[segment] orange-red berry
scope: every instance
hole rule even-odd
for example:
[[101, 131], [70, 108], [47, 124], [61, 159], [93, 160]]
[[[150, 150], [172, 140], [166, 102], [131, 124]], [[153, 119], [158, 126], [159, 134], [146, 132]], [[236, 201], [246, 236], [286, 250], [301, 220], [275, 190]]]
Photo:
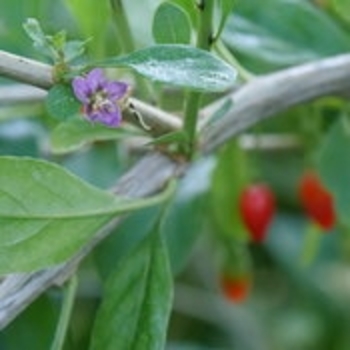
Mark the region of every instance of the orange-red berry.
[[250, 278], [242, 276], [243, 277], [235, 277], [235, 278], [226, 276], [228, 277], [223, 277], [221, 281], [221, 285], [222, 291], [226, 298], [231, 301], [235, 303], [243, 303], [248, 297], [250, 293], [251, 285]]
[[323, 229], [328, 230], [333, 228], [336, 220], [336, 216], [334, 208], [333, 198], [330, 192], [325, 188], [316, 172], [309, 170], [302, 175], [300, 179], [298, 192], [300, 200], [305, 211], [310, 218]]
[[275, 198], [273, 193], [267, 185], [261, 184], [256, 184], [245, 188], [241, 194], [239, 201], [239, 207], [241, 216], [244, 223], [254, 242], [260, 243], [265, 240], [269, 226], [273, 218], [275, 211]]

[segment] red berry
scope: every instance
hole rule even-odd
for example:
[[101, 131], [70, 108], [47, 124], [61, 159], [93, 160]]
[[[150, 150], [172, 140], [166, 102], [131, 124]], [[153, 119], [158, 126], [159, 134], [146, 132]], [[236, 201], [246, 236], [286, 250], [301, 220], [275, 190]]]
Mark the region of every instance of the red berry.
[[236, 303], [240, 303], [244, 302], [247, 298], [250, 292], [251, 287], [251, 283], [250, 278], [244, 277], [245, 276], [235, 278], [226, 276], [221, 279], [221, 285], [222, 291], [226, 298], [231, 301]]
[[326, 230], [330, 230], [334, 226], [336, 219], [334, 208], [333, 198], [330, 192], [325, 188], [320, 179], [318, 175], [313, 171], [306, 171], [302, 176], [300, 180], [299, 187], [299, 196], [303, 207], [309, 217], [322, 228]]
[[246, 188], [241, 194], [239, 205], [241, 217], [250, 234], [253, 241], [258, 243], [263, 242], [267, 234], [268, 228], [273, 218], [275, 211], [275, 197], [269, 187], [263, 184], [256, 184]]

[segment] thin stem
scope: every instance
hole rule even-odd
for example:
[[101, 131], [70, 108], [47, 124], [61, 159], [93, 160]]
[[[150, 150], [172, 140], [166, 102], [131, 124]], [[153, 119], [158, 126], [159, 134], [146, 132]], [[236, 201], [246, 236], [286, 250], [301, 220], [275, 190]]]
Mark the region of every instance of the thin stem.
[[[113, 12], [114, 22], [117, 29], [117, 35], [118, 41], [123, 53], [126, 54], [135, 51], [136, 47], [129, 22], [123, 5], [122, 0], [110, 0], [111, 8], [112, 6]], [[142, 95], [153, 99], [154, 93], [151, 88], [149, 84], [143, 80], [143, 79], [136, 75], [135, 77], [137, 86]]]
[[129, 23], [124, 10], [124, 7], [121, 0], [111, 0], [110, 2], [113, 10], [114, 22], [118, 32], [118, 39], [121, 45], [122, 50], [125, 54], [131, 52], [135, 50], [135, 46], [134, 41]]
[[322, 231], [319, 226], [313, 223], [308, 223], [305, 234], [304, 240], [300, 257], [300, 263], [301, 267], [305, 268], [309, 266], [314, 260], [316, 256], [319, 249], [321, 237], [322, 235]]
[[183, 127], [187, 137], [187, 142], [185, 152], [188, 156], [192, 155], [195, 145], [196, 129], [197, 123], [197, 119], [200, 103], [201, 97], [201, 93], [191, 92], [187, 94], [185, 109], [184, 127]]
[[199, 22], [199, 29], [197, 39], [197, 47], [205, 50], [209, 50], [211, 46], [213, 38], [212, 19], [214, 4], [214, 0], [201, 0], [197, 8], [201, 11]]
[[240, 78], [245, 82], [252, 80], [254, 77], [254, 75], [243, 67], [234, 56], [227, 48], [224, 43], [220, 40], [219, 40], [215, 42], [214, 48], [218, 55], [222, 57], [226, 62], [234, 67], [237, 71]]
[[[192, 156], [195, 144], [197, 121], [201, 98], [201, 93], [196, 92], [192, 92], [187, 95], [185, 106], [185, 111], [184, 130], [187, 136], [187, 143], [186, 147], [185, 152], [189, 157]], [[212, 42], [212, 19], [214, 4], [214, 0], [201, 0], [198, 6], [200, 12], [199, 21], [199, 26], [196, 47], [206, 50], [210, 50]]]
[[77, 288], [77, 278], [74, 274], [69, 281], [64, 296], [61, 312], [54, 340], [51, 347], [51, 350], [62, 350], [63, 348], [70, 319], [73, 307], [75, 297]]

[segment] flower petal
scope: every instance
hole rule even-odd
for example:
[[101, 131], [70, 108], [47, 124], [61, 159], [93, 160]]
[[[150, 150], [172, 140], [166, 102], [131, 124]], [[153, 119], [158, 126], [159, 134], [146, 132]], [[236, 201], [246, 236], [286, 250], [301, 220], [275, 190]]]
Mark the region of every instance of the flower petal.
[[85, 78], [79, 77], [75, 77], [72, 82], [72, 85], [73, 91], [78, 100], [85, 104], [89, 102], [89, 98], [91, 94], [91, 91], [87, 83], [86, 82]]
[[100, 89], [105, 88], [106, 84], [108, 83], [106, 78], [105, 77], [103, 72], [101, 68], [96, 68], [92, 70], [86, 75], [86, 80], [87, 84], [93, 93]]
[[116, 110], [110, 111], [102, 111], [101, 114], [101, 119], [99, 119], [100, 122], [110, 127], [119, 127], [122, 120], [122, 116], [119, 108], [114, 109]]
[[110, 127], [117, 127], [120, 125], [122, 118], [121, 112], [118, 106], [114, 104], [112, 104], [105, 108], [101, 108], [96, 110], [92, 110], [91, 108], [87, 108], [85, 109], [86, 115], [88, 119], [94, 122], [98, 122], [106, 125]]
[[105, 86], [105, 90], [107, 91], [108, 95], [109, 98], [113, 100], [118, 100], [125, 96], [128, 91], [129, 87], [129, 85], [123, 82], [113, 81], [111, 82], [107, 82], [107, 84]]

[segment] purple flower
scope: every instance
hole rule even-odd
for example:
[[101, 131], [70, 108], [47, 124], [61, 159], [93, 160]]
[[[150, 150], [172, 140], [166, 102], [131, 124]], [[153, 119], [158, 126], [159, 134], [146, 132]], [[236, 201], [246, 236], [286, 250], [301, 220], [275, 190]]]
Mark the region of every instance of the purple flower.
[[128, 84], [117, 81], [108, 81], [101, 70], [97, 68], [92, 70], [85, 76], [79, 76], [74, 78], [72, 82], [73, 91], [78, 100], [83, 103], [83, 110], [87, 117], [92, 121], [101, 123], [111, 127], [118, 127], [120, 124], [122, 119], [121, 110], [127, 96], [129, 88]]

